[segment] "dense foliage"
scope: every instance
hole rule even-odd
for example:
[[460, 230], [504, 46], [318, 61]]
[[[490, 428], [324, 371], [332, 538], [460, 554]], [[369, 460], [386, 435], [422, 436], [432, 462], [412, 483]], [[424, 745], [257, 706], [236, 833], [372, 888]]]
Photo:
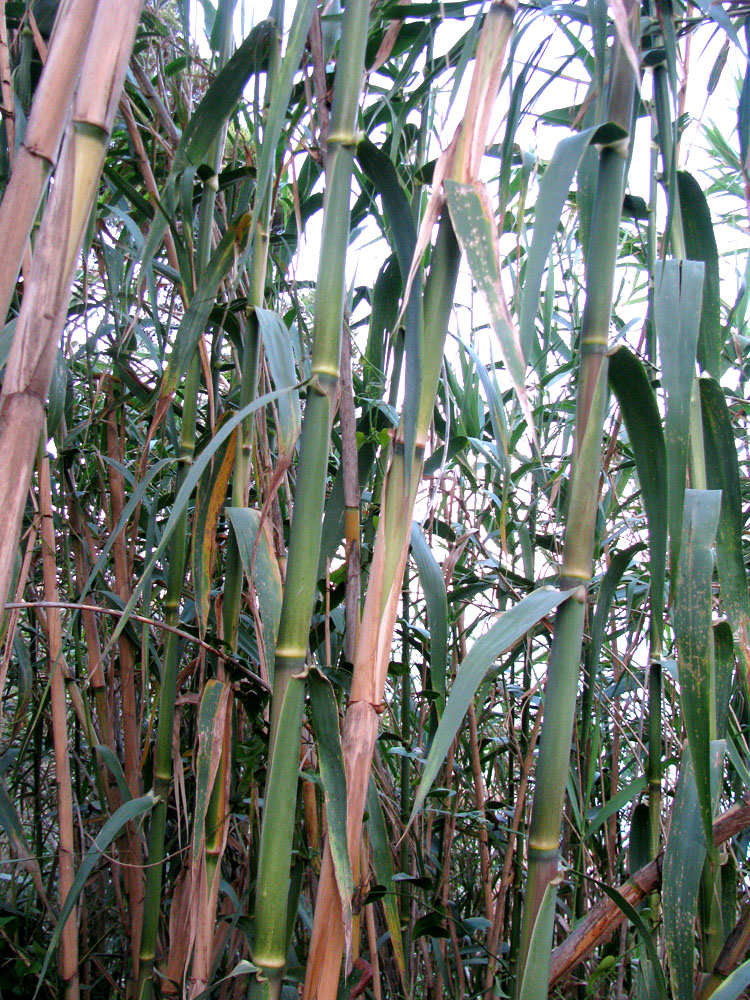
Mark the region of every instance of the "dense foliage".
[[[291, 997], [540, 997], [737, 998], [750, 982], [747, 884], [750, 842], [750, 604], [747, 580], [748, 212], [750, 208], [750, 80], [743, 4], [603, 1], [572, 3], [346, 1], [258, 11], [233, 0], [148, 0], [141, 14], [124, 83], [100, 83], [111, 117], [95, 117], [84, 88], [113, 61], [105, 31], [82, 37], [79, 96], [63, 96], [26, 233], [9, 178], [34, 169], [23, 139], [50, 105], [65, 18], [112, 16], [115, 0], [0, 2], [1, 231], [21, 233], [0, 342], [1, 542], [10, 552], [0, 666], [0, 995]], [[101, 181], [86, 202], [77, 141], [101, 146]], [[10, 413], [16, 398], [46, 400], [44, 430]], [[18, 368], [45, 336], [51, 348], [20, 389]], [[11, 515], [11, 482], [18, 482], [21, 533]]]

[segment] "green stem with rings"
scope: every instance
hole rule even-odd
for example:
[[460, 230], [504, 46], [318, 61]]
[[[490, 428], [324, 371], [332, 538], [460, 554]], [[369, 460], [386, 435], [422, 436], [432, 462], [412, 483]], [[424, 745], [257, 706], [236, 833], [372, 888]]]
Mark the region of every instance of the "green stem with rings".
[[263, 970], [264, 979], [282, 969], [286, 960], [287, 901], [295, 817], [300, 738], [305, 692], [304, 673], [310, 623], [315, 600], [332, 415], [339, 376], [341, 330], [343, 319], [346, 253], [349, 239], [350, 214], [349, 207], [356, 125], [369, 16], [369, 0], [349, 0], [344, 13], [332, 112], [326, 155], [326, 185], [323, 228], [314, 317], [311, 375], [302, 427], [287, 568], [276, 652], [271, 711], [269, 766], [262, 826], [257, 881], [254, 963]]
[[[547, 1000], [559, 862], [559, 840], [570, 759], [570, 743], [575, 715], [587, 591], [592, 575], [606, 391], [608, 337], [628, 148], [623, 138], [601, 147], [587, 263], [587, 293], [582, 322], [575, 440], [560, 585], [575, 592], [558, 610], [550, 655], [543, 721], [528, 843], [528, 874], [516, 990], [532, 1000]], [[610, 86], [608, 119], [630, 135], [635, 81], [633, 71], [621, 45], [616, 42]], [[631, 6], [631, 22], [637, 18], [637, 7]]]

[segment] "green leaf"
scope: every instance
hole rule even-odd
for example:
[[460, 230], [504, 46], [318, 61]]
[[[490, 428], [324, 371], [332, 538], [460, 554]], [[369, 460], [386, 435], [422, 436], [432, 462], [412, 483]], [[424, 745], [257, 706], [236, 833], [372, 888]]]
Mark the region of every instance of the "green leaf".
[[106, 765], [114, 777], [123, 802], [132, 800], [132, 794], [129, 787], [120, 761], [110, 747], [102, 744], [98, 744], [94, 748], [96, 752]]
[[43, 984], [49, 964], [60, 939], [64, 927], [89, 877], [109, 846], [129, 822], [133, 822], [152, 810], [158, 800], [152, 791], [137, 799], [132, 799], [120, 806], [104, 825], [85, 855], [62, 907], [45, 955], [34, 996], [35, 999]]
[[198, 483], [192, 533], [192, 565], [196, 612], [201, 637], [205, 636], [210, 605], [211, 575], [217, 543], [216, 530], [219, 513], [225, 501], [228, 484], [234, 468], [236, 443], [236, 432], [232, 432], [217, 451], [213, 461]]
[[225, 512], [232, 524], [244, 570], [255, 591], [263, 635], [263, 656], [270, 682], [273, 682], [275, 651], [280, 619], [283, 593], [280, 570], [274, 549], [270, 525], [265, 518], [261, 523], [261, 513], [251, 508], [226, 507]]
[[437, 711], [440, 717], [445, 706], [448, 641], [448, 613], [446, 589], [443, 574], [429, 546], [419, 525], [414, 521], [411, 532], [411, 549], [417, 568], [420, 581], [427, 605], [427, 619], [430, 632], [430, 681], [432, 689], [438, 693]]
[[301, 421], [299, 394], [296, 389], [297, 379], [291, 333], [280, 315], [272, 310], [256, 307], [255, 312], [270, 373], [275, 388], [279, 390], [288, 388], [294, 390], [279, 400], [277, 428], [279, 450], [284, 455], [290, 454], [299, 436]]
[[40, 893], [41, 899], [45, 898], [39, 863], [29, 848], [22, 825], [14, 805], [8, 794], [4, 781], [0, 778], [0, 824], [17, 858], [23, 861], [32, 876], [35, 885]]
[[377, 882], [385, 887], [386, 893], [383, 899], [386, 921], [398, 967], [403, 978], [406, 970], [400, 920], [389, 837], [382, 808], [375, 783], [372, 776], [369, 782], [367, 804], [369, 838], [372, 849], [373, 866]]
[[[700, 809], [690, 748], [685, 746], [675, 796], [663, 867], [663, 906], [666, 947], [674, 1000], [692, 1000], [694, 987], [694, 924], [697, 908], [698, 893], [707, 844]], [[724, 741], [715, 741], [711, 748], [713, 786], [718, 790], [724, 751]]]
[[[257, 166], [256, 192], [267, 192], [275, 168], [278, 142], [287, 119], [295, 77], [298, 72], [317, 0], [298, 0], [295, 6], [291, 26], [287, 35], [285, 51], [270, 99]], [[250, 236], [241, 263], [243, 267], [252, 248], [261, 209], [265, 199], [257, 198], [253, 208], [249, 228]]]
[[328, 831], [328, 837], [342, 909], [343, 922], [348, 953], [351, 946], [352, 922], [352, 901], [354, 886], [347, 836], [347, 788], [343, 754], [339, 731], [338, 705], [330, 682], [318, 670], [312, 669], [308, 675], [309, 693], [316, 738], [318, 744], [320, 776], [325, 800]]
[[203, 472], [224, 441], [241, 422], [255, 412], [281, 396], [282, 392], [276, 391], [262, 396], [235, 413], [216, 433], [209, 444], [194, 461], [176, 497], [168, 519], [162, 530], [161, 538], [135, 587], [119, 621], [102, 655], [106, 654], [122, 633], [139, 599], [144, 586], [158, 560], [162, 555], [200, 478]]
[[697, 351], [697, 356], [701, 369], [717, 380], [721, 376], [720, 362], [724, 339], [720, 316], [719, 259], [713, 224], [705, 194], [693, 176], [686, 171], [677, 171], [677, 178], [686, 254], [689, 259], [704, 262], [705, 271]]
[[714, 664], [715, 662], [716, 733], [717, 739], [725, 739], [729, 708], [732, 691], [732, 683], [734, 671], [734, 646], [730, 627], [727, 622], [719, 622], [713, 626]]
[[[416, 245], [417, 236], [410, 205], [398, 178], [395, 167], [389, 157], [365, 138], [357, 144], [357, 157], [366, 175], [381, 197], [384, 213], [388, 221], [403, 283], [407, 282]], [[412, 285], [409, 298], [404, 311], [404, 338], [406, 365], [406, 381], [408, 385], [420, 385], [422, 381], [422, 322], [421, 283], [416, 279]], [[418, 392], [405, 393], [402, 413], [405, 455], [410, 456], [414, 453], [419, 397]], [[405, 464], [408, 485], [411, 463], [408, 457]]]
[[530, 937], [522, 979], [518, 993], [518, 1000], [539, 1000], [548, 996], [549, 990], [549, 974], [551, 949], [557, 894], [557, 882], [553, 879], [546, 885]]
[[610, 355], [608, 375], [610, 385], [618, 401], [635, 462], [648, 524], [650, 579], [652, 618], [660, 636], [662, 629], [666, 564], [668, 504], [667, 479], [667, 457], [661, 420], [655, 395], [642, 364], [626, 347], [620, 346]]
[[413, 821], [431, 787], [466, 714], [470, 703], [484, 678], [500, 655], [519, 641], [543, 618], [571, 596], [571, 591], [560, 591], [550, 587], [543, 587], [530, 594], [500, 616], [499, 620], [475, 642], [460, 665], [444, 711], [432, 742], [415, 799], [409, 823]]
[[492, 327], [498, 339], [502, 355], [515, 392], [532, 437], [535, 438], [535, 426], [525, 387], [525, 361], [520, 338], [505, 300], [500, 277], [495, 225], [484, 187], [444, 180], [446, 199], [457, 239], [468, 260], [475, 283], [488, 308]]
[[596, 129], [590, 128], [560, 141], [541, 179], [535, 206], [533, 236], [526, 263], [523, 285], [520, 315], [520, 339], [524, 364], [529, 358], [533, 341], [543, 273], [571, 186], [574, 175]]
[[205, 332], [219, 286], [234, 262], [237, 242], [245, 230], [241, 217], [230, 225], [214, 251], [185, 312], [176, 334], [169, 361], [160, 386], [160, 401], [162, 405], [171, 398], [184, 374], [201, 337]]
[[663, 371], [663, 384], [666, 394], [666, 447], [668, 466], [668, 496], [671, 570], [675, 574], [678, 561], [688, 453], [690, 408], [699, 327], [704, 267], [703, 262], [666, 260], [660, 261], [655, 271], [655, 320]]
[[718, 491], [686, 490], [685, 497], [683, 530], [674, 601], [674, 624], [679, 654], [678, 669], [683, 720], [689, 743], [705, 834], [708, 842], [712, 835], [713, 812], [710, 773], [710, 741], [715, 729], [715, 697], [711, 633], [713, 552], [721, 495]]
[[743, 551], [742, 539], [744, 520], [742, 508], [737, 451], [731, 419], [723, 390], [716, 381], [705, 376], [699, 380], [704, 439], [707, 482], [710, 489], [721, 490], [722, 497], [717, 539], [716, 557], [722, 597], [746, 678], [750, 672], [750, 600]]
[[[345, 518], [343, 475], [343, 468], [340, 467], [335, 479], [325, 507], [318, 572], [318, 579], [325, 578], [327, 563], [332, 560], [344, 536]], [[357, 459], [359, 483], [364, 484], [368, 482], [376, 455], [376, 446], [369, 440], [359, 447]]]

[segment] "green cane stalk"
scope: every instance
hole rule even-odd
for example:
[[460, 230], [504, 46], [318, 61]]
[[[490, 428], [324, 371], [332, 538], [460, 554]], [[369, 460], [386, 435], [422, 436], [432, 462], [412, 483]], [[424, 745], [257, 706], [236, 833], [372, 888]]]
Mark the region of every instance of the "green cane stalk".
[[286, 961], [287, 900], [295, 814], [299, 748], [305, 693], [304, 671], [310, 623], [315, 599], [331, 421], [339, 376], [340, 344], [344, 303], [345, 264], [350, 225], [349, 196], [352, 177], [356, 119], [362, 77], [369, 16], [368, 0], [350, 0], [344, 14], [326, 159], [326, 190], [320, 260], [315, 306], [311, 375], [302, 427], [287, 568], [276, 652], [271, 712], [269, 767], [262, 826], [257, 881], [254, 963], [274, 979], [274, 990], [280, 990], [279, 972]]
[[[607, 350], [622, 201], [628, 150], [623, 138], [601, 144], [587, 263], [587, 293], [582, 322], [575, 444], [560, 586], [574, 590], [573, 596], [558, 610], [550, 657], [542, 729], [530, 828], [528, 858], [529, 871], [524, 910], [521, 947], [516, 984], [517, 996], [534, 1000], [546, 998], [552, 940], [559, 858], [559, 839], [569, 763], [569, 750], [575, 712], [587, 590], [591, 580], [606, 396]], [[631, 66], [619, 41], [615, 43], [607, 118], [626, 135], [630, 133], [635, 81]], [[636, 21], [638, 11], [631, 4], [631, 20]], [[537, 986], [529, 987], [532, 977]]]
[[[378, 527], [358, 641], [342, 742], [347, 778], [347, 836], [350, 855], [359, 849], [364, 809], [394, 631], [408, 553], [414, 505], [423, 469], [425, 448], [432, 421], [461, 254], [447, 203], [443, 204], [423, 300], [420, 360], [417, 384], [408, 387], [416, 397], [414, 407], [404, 409], [392, 443], [383, 490]], [[304, 991], [305, 1000], [334, 1000], [337, 994], [342, 956], [348, 933], [333, 868], [332, 852], [327, 844], [321, 872]], [[498, 89], [507, 44], [513, 29], [514, 3], [494, 3], [488, 12], [478, 50], [468, 103], [473, 109], [490, 107]], [[447, 180], [477, 184], [477, 173], [486, 142], [487, 119], [481, 114], [467, 115], [444, 160]]]

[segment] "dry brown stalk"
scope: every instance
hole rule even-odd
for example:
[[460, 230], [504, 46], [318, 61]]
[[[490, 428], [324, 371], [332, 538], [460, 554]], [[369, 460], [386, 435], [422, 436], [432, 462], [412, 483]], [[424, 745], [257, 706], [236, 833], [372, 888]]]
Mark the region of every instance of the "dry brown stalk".
[[[18, 150], [10, 179], [0, 204], [0, 231], [3, 241], [2, 264], [0, 268], [0, 323], [5, 321], [21, 266], [25, 249], [49, 177], [56, 164], [61, 141], [70, 112], [74, 92], [98, 0], [63, 0], [59, 9], [44, 68], [36, 90], [24, 137]], [[4, 79], [7, 51], [7, 37], [0, 36], [0, 70]], [[2, 96], [6, 122], [10, 122], [7, 109], [13, 107], [12, 90], [7, 93], [3, 81]], [[9, 149], [13, 149], [13, 128], [8, 135]], [[4, 8], [0, 12], [0, 21], [4, 25]]]
[[[140, 748], [138, 735], [139, 727], [136, 710], [135, 681], [135, 654], [129, 638], [124, 632], [118, 641], [121, 706], [121, 723], [123, 738], [123, 769], [131, 794], [135, 798], [141, 794], [139, 766]], [[127, 854], [123, 859], [130, 914], [130, 944], [134, 978], [137, 978], [144, 902], [145, 882], [141, 868], [143, 861], [142, 842], [133, 823], [126, 826]], [[117, 423], [118, 408], [113, 387], [110, 383], [108, 394], [110, 404], [106, 424], [107, 447], [110, 459], [109, 478], [110, 516], [112, 528], [119, 523], [125, 504], [125, 483], [120, 469], [124, 461], [121, 436]], [[130, 583], [131, 576], [124, 533], [120, 532], [115, 538], [113, 548], [116, 592], [125, 606], [131, 597]]]
[[[560, 946], [553, 951], [550, 972], [550, 989], [572, 971], [600, 942], [611, 934], [626, 918], [615, 902], [608, 897], [603, 897], [591, 910]], [[657, 889], [661, 883], [664, 854], [663, 850], [654, 860], [634, 874], [618, 891], [631, 905], [636, 905]], [[719, 846], [750, 825], [750, 796], [745, 796], [713, 822], [714, 845]]]
[[[62, 635], [59, 610], [51, 608], [46, 618], [48, 641], [51, 709], [58, 805], [58, 844], [59, 894], [61, 907], [71, 890], [74, 878], [74, 840], [72, 786], [68, 745], [66, 700], [62, 661]], [[39, 483], [43, 571], [45, 595], [51, 602], [58, 599], [55, 551], [55, 539], [48, 455], [43, 454], [39, 463]], [[74, 907], [63, 929], [58, 958], [60, 975], [63, 981], [66, 1000], [77, 1000], [79, 993], [77, 915]]]
[[[44, 423], [44, 409], [61, 333], [65, 322], [75, 264], [98, 185], [102, 166], [140, 16], [141, 0], [99, 0], [89, 38], [72, 119], [60, 155], [55, 184], [44, 212], [29, 279], [26, 285], [0, 396], [0, 494], [5, 498], [0, 515], [0, 606], [6, 604], [25, 503], [37, 446]], [[0, 207], [0, 232], [4, 237], [18, 225], [16, 213], [9, 224]]]

